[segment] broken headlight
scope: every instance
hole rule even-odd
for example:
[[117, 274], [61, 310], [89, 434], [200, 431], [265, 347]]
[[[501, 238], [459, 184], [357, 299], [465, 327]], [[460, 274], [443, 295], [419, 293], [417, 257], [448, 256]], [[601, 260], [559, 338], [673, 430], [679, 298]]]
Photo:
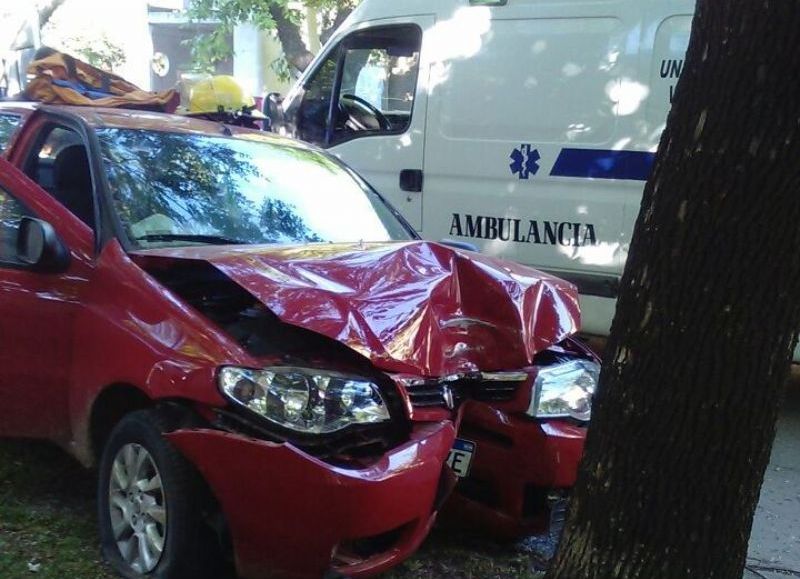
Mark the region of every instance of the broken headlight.
[[223, 367], [219, 373], [219, 387], [227, 399], [281, 427], [305, 434], [326, 434], [338, 431], [352, 425], [376, 424], [390, 420], [389, 411], [377, 385], [368, 380], [327, 371], [289, 367], [274, 367], [258, 370], [235, 367]]
[[539, 418], [571, 418], [582, 421], [588, 421], [591, 416], [592, 399], [599, 377], [600, 365], [592, 361], [580, 359], [557, 364], [540, 369], [534, 383], [531, 402], [527, 414]]

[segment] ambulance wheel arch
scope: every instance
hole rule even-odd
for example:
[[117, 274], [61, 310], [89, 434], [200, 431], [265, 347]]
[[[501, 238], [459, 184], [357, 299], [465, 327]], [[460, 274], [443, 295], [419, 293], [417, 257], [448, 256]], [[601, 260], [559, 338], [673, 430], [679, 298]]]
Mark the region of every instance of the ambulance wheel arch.
[[344, 160], [405, 215], [407, 220], [418, 230], [422, 228], [422, 202], [424, 139], [427, 108], [427, 69], [420, 61], [424, 30], [434, 23], [433, 15], [398, 19], [387, 19], [365, 22], [339, 33], [294, 90], [287, 97], [284, 107], [285, 126], [291, 135], [320, 146]]

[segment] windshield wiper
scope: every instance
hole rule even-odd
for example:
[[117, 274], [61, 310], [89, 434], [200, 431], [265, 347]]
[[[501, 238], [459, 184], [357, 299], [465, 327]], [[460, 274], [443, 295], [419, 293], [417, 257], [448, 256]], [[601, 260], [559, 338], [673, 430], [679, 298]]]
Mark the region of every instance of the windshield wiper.
[[135, 241], [141, 241], [154, 242], [163, 241], [167, 242], [172, 241], [183, 241], [207, 244], [217, 244], [246, 245], [251, 243], [243, 240], [222, 236], [197, 234], [171, 233], [161, 233], [157, 234], [151, 234], [135, 237]]

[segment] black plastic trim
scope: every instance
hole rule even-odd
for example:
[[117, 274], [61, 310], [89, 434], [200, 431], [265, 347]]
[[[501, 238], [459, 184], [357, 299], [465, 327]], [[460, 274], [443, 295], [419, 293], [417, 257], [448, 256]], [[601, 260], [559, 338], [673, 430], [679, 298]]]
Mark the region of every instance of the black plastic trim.
[[620, 285], [620, 277], [614, 275], [550, 270], [537, 268], [549, 274], [574, 284], [577, 287], [580, 294], [606, 298], [611, 298], [615, 299], [618, 297]]

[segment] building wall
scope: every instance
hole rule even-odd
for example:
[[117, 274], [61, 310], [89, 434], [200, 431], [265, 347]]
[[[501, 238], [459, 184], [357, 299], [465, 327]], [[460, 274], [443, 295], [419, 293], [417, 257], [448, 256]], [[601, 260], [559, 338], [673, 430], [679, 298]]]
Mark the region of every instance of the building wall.
[[[168, 68], [163, 76], [156, 73], [151, 66], [150, 71], [150, 81], [151, 90], [163, 90], [174, 88], [180, 79], [182, 73], [190, 72], [192, 68], [191, 50], [186, 42], [198, 34], [207, 33], [213, 30], [215, 26], [213, 23], [190, 23], [182, 19], [181, 21], [167, 21], [151, 22], [149, 28], [152, 41], [153, 55], [160, 53], [167, 56]], [[234, 74], [234, 62], [230, 59], [216, 64], [215, 74]], [[233, 42], [232, 36], [227, 42]]]

